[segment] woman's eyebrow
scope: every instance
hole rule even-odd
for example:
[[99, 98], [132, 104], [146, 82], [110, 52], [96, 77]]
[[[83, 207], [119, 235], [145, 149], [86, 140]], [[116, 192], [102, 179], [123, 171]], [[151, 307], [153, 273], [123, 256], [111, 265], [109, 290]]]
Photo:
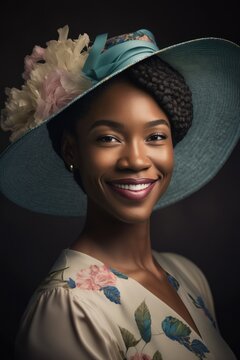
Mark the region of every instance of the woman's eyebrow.
[[[112, 127], [117, 129], [120, 130], [124, 129], [124, 125], [116, 121], [104, 119], [102, 119], [94, 122], [91, 126], [89, 130], [90, 131], [94, 128], [98, 126], [102, 126], [103, 125]], [[170, 129], [169, 123], [164, 119], [156, 119], [158, 120], [154, 120], [147, 122], [144, 128], [149, 128], [154, 126], [163, 124], [168, 126]]]

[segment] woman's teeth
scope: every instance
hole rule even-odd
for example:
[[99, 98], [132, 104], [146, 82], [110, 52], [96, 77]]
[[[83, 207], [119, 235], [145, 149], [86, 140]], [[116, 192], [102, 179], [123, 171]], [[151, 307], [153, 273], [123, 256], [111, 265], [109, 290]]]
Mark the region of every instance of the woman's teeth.
[[144, 189], [150, 186], [151, 184], [152, 183], [148, 183], [146, 184], [128, 184], [130, 185], [123, 184], [125, 185], [121, 184], [114, 184], [114, 186], [124, 189], [126, 189], [136, 191]]

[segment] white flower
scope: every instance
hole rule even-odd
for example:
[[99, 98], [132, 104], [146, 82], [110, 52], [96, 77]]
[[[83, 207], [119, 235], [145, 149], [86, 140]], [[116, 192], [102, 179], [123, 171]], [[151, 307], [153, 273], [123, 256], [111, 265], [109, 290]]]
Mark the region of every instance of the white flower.
[[5, 108], [1, 111], [1, 118], [0, 125], [3, 131], [11, 131], [12, 133], [9, 139], [12, 142], [16, 140], [26, 132], [45, 120], [77, 96], [92, 86], [92, 81], [81, 71], [89, 54], [90, 49], [89, 44], [90, 40], [88, 34], [79, 35], [78, 39], [68, 39], [69, 28], [67, 25], [62, 28], [58, 29], [59, 36], [58, 40], [52, 40], [48, 42], [46, 49], [39, 46], [34, 47], [31, 55], [27, 55], [24, 60], [25, 66], [23, 76], [25, 83], [20, 90], [15, 88], [5, 90], [8, 98], [5, 104]]

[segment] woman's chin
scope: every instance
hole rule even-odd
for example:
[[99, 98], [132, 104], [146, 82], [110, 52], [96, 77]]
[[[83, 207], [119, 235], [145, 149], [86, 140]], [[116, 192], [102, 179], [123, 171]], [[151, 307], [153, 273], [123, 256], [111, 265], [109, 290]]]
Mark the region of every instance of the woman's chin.
[[147, 205], [143, 206], [127, 207], [114, 207], [112, 203], [111, 205], [107, 210], [110, 215], [115, 218], [122, 222], [132, 224], [148, 221], [151, 215], [153, 210], [153, 206]]
[[110, 218], [118, 220], [122, 222], [131, 224], [145, 222], [149, 220], [154, 209], [155, 204], [157, 203], [159, 199], [165, 191], [166, 183], [157, 181], [153, 189], [146, 194], [135, 194], [123, 193], [114, 190], [109, 187], [105, 188], [101, 192], [97, 192], [90, 197], [88, 197], [88, 212], [93, 214], [99, 218]]

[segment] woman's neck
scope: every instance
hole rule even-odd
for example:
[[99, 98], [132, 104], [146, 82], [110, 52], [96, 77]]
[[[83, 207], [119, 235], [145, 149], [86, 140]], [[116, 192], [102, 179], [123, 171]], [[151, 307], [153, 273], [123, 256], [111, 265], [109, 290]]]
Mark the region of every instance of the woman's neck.
[[88, 254], [101, 260], [102, 262], [111, 264], [111, 266], [128, 271], [135, 271], [138, 269], [150, 269], [155, 267], [155, 263], [152, 256], [152, 252], [150, 236], [150, 218], [143, 222], [127, 223], [114, 217], [102, 210], [98, 211], [95, 207], [88, 207], [87, 215], [83, 230], [71, 246], [71, 248]]

